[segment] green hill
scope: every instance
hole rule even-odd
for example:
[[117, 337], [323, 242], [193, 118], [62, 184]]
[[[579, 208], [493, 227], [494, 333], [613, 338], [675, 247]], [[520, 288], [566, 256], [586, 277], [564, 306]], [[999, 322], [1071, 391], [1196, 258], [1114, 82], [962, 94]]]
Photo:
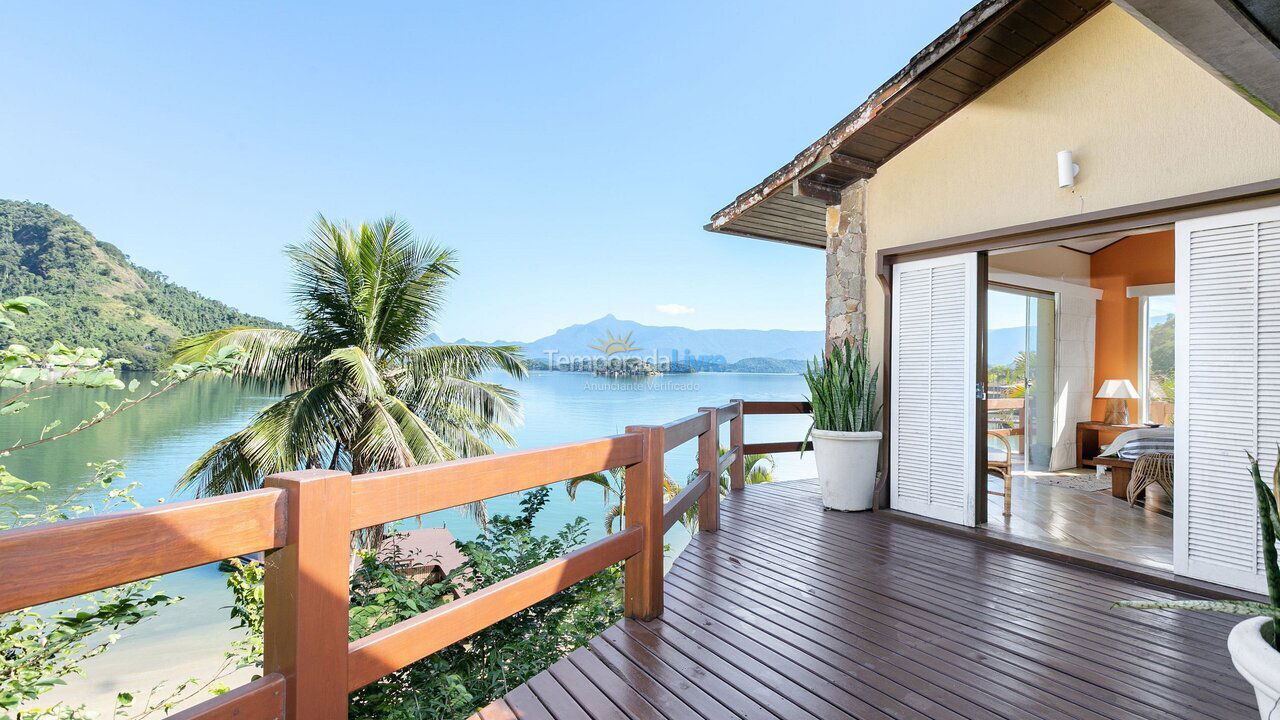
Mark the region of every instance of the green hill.
[[168, 281], [164, 275], [133, 264], [115, 245], [98, 240], [73, 218], [43, 204], [0, 199], [0, 298], [32, 295], [50, 304], [21, 321], [17, 332], [2, 342], [20, 342], [41, 350], [56, 338], [69, 344], [101, 347], [111, 356], [129, 358], [137, 368], [156, 368], [172, 339], [182, 335], [202, 332], [233, 325], [279, 325], [259, 317], [252, 316]]

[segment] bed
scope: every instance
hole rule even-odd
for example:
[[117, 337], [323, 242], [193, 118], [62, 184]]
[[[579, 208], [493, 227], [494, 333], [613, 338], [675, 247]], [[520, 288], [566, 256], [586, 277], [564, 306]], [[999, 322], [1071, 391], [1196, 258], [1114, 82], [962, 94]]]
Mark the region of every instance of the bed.
[[1144, 428], [1126, 431], [1115, 438], [1093, 461], [1099, 466], [1107, 467], [1111, 470], [1112, 480], [1112, 496], [1122, 499], [1128, 499], [1128, 488], [1134, 463], [1141, 455], [1159, 453], [1174, 454], [1174, 429], [1170, 427]]

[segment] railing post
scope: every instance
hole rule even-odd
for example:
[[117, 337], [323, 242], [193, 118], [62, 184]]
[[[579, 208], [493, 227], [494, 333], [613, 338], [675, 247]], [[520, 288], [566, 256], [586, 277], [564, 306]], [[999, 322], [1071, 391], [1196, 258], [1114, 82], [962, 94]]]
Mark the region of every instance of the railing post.
[[700, 435], [698, 441], [698, 460], [697, 465], [698, 473], [709, 473], [709, 482], [698, 502], [698, 531], [703, 532], [716, 532], [719, 528], [719, 510], [720, 488], [718, 464], [719, 458], [719, 427], [716, 408], [703, 408], [698, 411], [708, 413], [709, 423], [708, 431]]
[[729, 468], [731, 490], [742, 490], [745, 485], [744, 469], [745, 463], [743, 448], [744, 444], [744, 405], [742, 399], [735, 399], [730, 402], [737, 405], [737, 415], [730, 421], [729, 440], [729, 451], [736, 451], [736, 456]]
[[347, 690], [350, 557], [350, 516], [351, 474], [325, 470], [307, 470], [268, 476], [263, 485], [287, 490], [287, 545], [267, 554], [265, 561], [264, 673], [280, 672], [286, 679], [286, 717], [290, 720], [345, 720], [348, 716]]
[[624, 614], [628, 617], [645, 620], [656, 618], [663, 611], [663, 529], [664, 429], [660, 426], [632, 426], [626, 428], [626, 433], [640, 433], [644, 439], [641, 462], [626, 468], [624, 495], [624, 514], [626, 528], [644, 527], [641, 551], [626, 561], [624, 571]]

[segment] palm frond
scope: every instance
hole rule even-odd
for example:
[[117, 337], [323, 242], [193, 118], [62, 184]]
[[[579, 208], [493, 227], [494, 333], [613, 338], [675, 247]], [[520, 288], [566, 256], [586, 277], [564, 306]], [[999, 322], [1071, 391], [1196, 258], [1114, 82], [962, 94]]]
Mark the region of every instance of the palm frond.
[[198, 498], [258, 488], [266, 475], [321, 465], [320, 459], [332, 453], [334, 441], [330, 431], [335, 418], [346, 413], [347, 401], [335, 383], [324, 383], [292, 393], [259, 412], [245, 428], [221, 440], [188, 467], [177, 483], [175, 493], [193, 488]]
[[225, 347], [238, 347], [241, 351], [241, 362], [234, 371], [238, 375], [274, 381], [308, 382], [314, 371], [314, 358], [305, 349], [305, 339], [302, 334], [288, 329], [236, 326], [197, 335], [184, 337], [173, 341], [170, 350], [170, 359], [172, 363], [192, 364]]
[[615, 487], [615, 481], [611, 480], [610, 476], [602, 471], [572, 478], [565, 481], [565, 490], [571, 500], [576, 500], [579, 488], [584, 484], [592, 484], [602, 488], [606, 502], [610, 497], [621, 495]]
[[321, 361], [321, 365], [331, 365], [338, 368], [340, 377], [346, 382], [350, 389], [368, 401], [375, 403], [388, 395], [380, 373], [371, 358], [357, 345], [334, 350]]
[[491, 423], [517, 425], [523, 420], [516, 392], [499, 384], [457, 378], [444, 377], [431, 379], [426, 382], [414, 381], [411, 386], [395, 394], [424, 416], [432, 415], [438, 408], [455, 408], [462, 409]]
[[489, 370], [500, 370], [518, 379], [526, 377], [528, 372], [525, 360], [518, 346], [485, 346], [445, 344], [411, 350], [403, 356], [403, 364], [413, 375], [430, 376], [442, 376], [469, 379]]

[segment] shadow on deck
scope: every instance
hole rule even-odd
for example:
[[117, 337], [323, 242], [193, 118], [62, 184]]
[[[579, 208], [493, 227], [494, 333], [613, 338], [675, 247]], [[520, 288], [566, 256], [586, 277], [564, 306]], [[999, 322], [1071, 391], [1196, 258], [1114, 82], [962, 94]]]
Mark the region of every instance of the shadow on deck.
[[1254, 714], [1252, 690], [1235, 672], [1225, 648], [1232, 617], [1109, 609], [1117, 599], [1175, 597], [1170, 591], [1110, 574], [1018, 552], [870, 513], [823, 512], [814, 480], [750, 487], [723, 501], [720, 532], [697, 534], [666, 577], [664, 615], [653, 622], [623, 621], [481, 712], [479, 718], [676, 718], [788, 720], [806, 718], [1017, 718], [1070, 719], [1195, 718], [1238, 719]]

